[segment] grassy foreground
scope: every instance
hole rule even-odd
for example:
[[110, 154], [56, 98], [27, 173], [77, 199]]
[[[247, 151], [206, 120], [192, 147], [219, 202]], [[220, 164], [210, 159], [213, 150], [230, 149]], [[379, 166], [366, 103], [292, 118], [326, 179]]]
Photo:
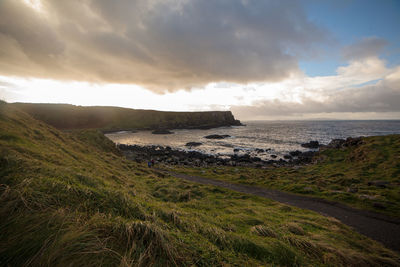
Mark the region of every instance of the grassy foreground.
[[177, 171], [238, 183], [254, 185], [318, 197], [341, 202], [359, 208], [371, 210], [400, 218], [400, 135], [389, 135], [385, 136], [364, 137], [361, 145], [354, 147], [349, 147], [341, 149], [324, 149], [316, 156], [314, 164], [303, 166], [270, 168], [264, 169], [237, 167], [199, 168], [177, 168]]
[[213, 187], [194, 184], [163, 175], [123, 158], [115, 148], [114, 144], [98, 132], [86, 131], [63, 133], [4, 103], [0, 104], [0, 265], [23, 266], [187, 266], [355, 266], [400, 266], [400, 256], [377, 243], [356, 233], [336, 220], [324, 217], [310, 211], [302, 210], [267, 200]]

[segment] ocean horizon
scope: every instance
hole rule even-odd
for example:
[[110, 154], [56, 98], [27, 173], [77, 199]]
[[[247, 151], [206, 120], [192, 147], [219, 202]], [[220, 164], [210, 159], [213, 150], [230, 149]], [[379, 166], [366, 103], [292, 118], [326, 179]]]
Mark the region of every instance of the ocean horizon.
[[[302, 147], [301, 144], [311, 141], [317, 141], [322, 144], [327, 144], [334, 139], [344, 139], [348, 137], [371, 136], [394, 134], [400, 134], [400, 120], [283, 120], [254, 120], [241, 122], [247, 126], [222, 127], [204, 130], [194, 129], [178, 129], [172, 130], [174, 134], [162, 135], [155, 135], [148, 131], [143, 131], [133, 132], [125, 131], [107, 134], [106, 136], [116, 143], [122, 144], [148, 146], [155, 145], [168, 146], [174, 149], [196, 151], [208, 154], [223, 156], [227, 156], [235, 154], [248, 154], [268, 160], [274, 155], [281, 158], [292, 150], [306, 151], [311, 149]], [[211, 134], [228, 135], [231, 137], [216, 140], [203, 138]], [[190, 142], [198, 142], [203, 143], [199, 146], [195, 147], [184, 146]], [[265, 152], [258, 152], [263, 149]]]

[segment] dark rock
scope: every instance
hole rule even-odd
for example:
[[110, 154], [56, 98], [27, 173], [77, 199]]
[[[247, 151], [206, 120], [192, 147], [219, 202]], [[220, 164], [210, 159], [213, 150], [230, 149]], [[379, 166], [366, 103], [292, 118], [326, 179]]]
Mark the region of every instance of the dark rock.
[[195, 151], [191, 151], [186, 154], [187, 156], [187, 157], [194, 159], [197, 158], [200, 158], [200, 160], [203, 156], [203, 154], [199, 152]]
[[277, 158], [277, 155], [272, 154], [271, 157], [271, 158], [275, 158], [273, 159]]
[[232, 125], [235, 126], [246, 126], [246, 125], [241, 123], [240, 120], [235, 119]]
[[158, 129], [153, 131], [152, 130], [152, 134], [172, 134], [174, 133], [170, 131], [165, 129]]
[[263, 149], [257, 148], [254, 150], [258, 153], [263, 153], [266, 151]]
[[284, 159], [288, 159], [288, 160], [292, 159], [292, 156], [290, 155], [284, 155], [284, 157], [283, 155]]
[[368, 182], [368, 186], [374, 186], [382, 188], [386, 188], [389, 183], [388, 181], [378, 180], [374, 180], [376, 181], [370, 181]]
[[211, 164], [216, 163], [216, 162], [215, 158], [210, 158], [212, 157], [205, 159], [205, 162], [209, 164]]
[[302, 155], [302, 152], [298, 150], [294, 151], [289, 152], [289, 154], [293, 157], [298, 157], [301, 153]]
[[299, 163], [308, 163], [312, 162], [312, 160], [315, 154], [315, 152], [311, 151], [306, 151], [308, 152], [304, 152], [299, 155], [298, 158]]
[[[148, 146], [118, 144], [118, 148], [123, 152], [128, 159], [140, 162], [146, 162], [151, 159], [153, 159], [160, 163], [165, 163], [171, 165], [182, 165], [203, 167], [220, 166], [234, 166], [257, 167], [261, 168], [269, 165], [278, 167], [296, 164], [308, 163], [310, 160], [305, 156], [309, 155], [306, 153], [302, 153], [300, 158], [293, 159], [289, 161], [286, 161], [282, 159], [276, 160], [273, 159], [265, 161], [259, 157], [255, 157], [248, 153], [243, 155], [238, 153], [230, 155], [230, 158], [225, 155], [212, 155], [206, 154], [196, 151], [192, 151], [176, 150], [170, 147], [165, 147], [156, 145]], [[311, 152], [310, 157], [311, 159], [315, 152]], [[278, 156], [272, 154], [272, 158], [277, 158]], [[240, 151], [238, 147], [236, 151]], [[301, 160], [301, 157], [306, 158]]]
[[221, 135], [215, 134], [213, 135], [209, 135], [204, 137], [204, 138], [209, 139], [223, 139], [231, 136], [227, 135]]
[[302, 147], [315, 149], [318, 148], [320, 147], [318, 146], [320, 146], [318, 141], [310, 141], [310, 142], [302, 144], [301, 145]]
[[239, 148], [235, 148], [234, 147], [233, 152], [239, 152], [241, 150]]
[[194, 147], [196, 147], [202, 145], [202, 143], [200, 142], [189, 142], [185, 144], [185, 146]]
[[238, 157], [238, 161], [240, 162], [244, 162], [251, 163], [252, 161], [252, 160], [249, 154], [245, 154], [245, 155]]

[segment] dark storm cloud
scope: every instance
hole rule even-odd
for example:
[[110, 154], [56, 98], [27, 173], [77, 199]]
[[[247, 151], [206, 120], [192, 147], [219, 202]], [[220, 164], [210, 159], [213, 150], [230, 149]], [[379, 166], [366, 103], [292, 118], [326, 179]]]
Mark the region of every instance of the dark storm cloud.
[[153, 0], [80, 1], [76, 0], [63, 1], [41, 0], [41, 11], [36, 11], [22, 2], [13, 0], [2, 0], [0, 4], [0, 74], [104, 82], [131, 83], [139, 84], [160, 92], [166, 89], [172, 90], [203, 85], [210, 82], [222, 81], [243, 83], [254, 81], [275, 81], [283, 79], [298, 71], [296, 58], [327, 38], [325, 33], [310, 22], [297, 2], [289, 1], [211, 0], [171, 0], [167, 1]]
[[380, 53], [383, 49], [388, 43], [387, 41], [381, 38], [375, 37], [367, 37], [351, 45], [344, 47], [342, 51], [343, 57], [347, 60], [357, 60], [365, 58], [372, 57], [379, 55]]
[[400, 112], [400, 67], [397, 71], [373, 85], [367, 85], [360, 87], [342, 89], [325, 95], [324, 99], [319, 101], [309, 97], [305, 97], [301, 99], [301, 103], [297, 102], [286, 102], [275, 100], [260, 101], [251, 106], [235, 106], [230, 109], [240, 118], [254, 118], [283, 117], [308, 114], [331, 113], [356, 112]]

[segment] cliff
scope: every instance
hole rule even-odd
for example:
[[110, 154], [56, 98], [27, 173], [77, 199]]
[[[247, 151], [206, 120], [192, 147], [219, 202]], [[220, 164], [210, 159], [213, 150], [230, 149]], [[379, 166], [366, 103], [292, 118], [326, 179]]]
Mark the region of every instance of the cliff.
[[240, 121], [235, 119], [231, 111], [191, 112], [167, 112], [151, 110], [140, 110], [116, 107], [105, 107], [99, 106], [89, 107], [77, 106], [66, 104], [42, 104], [20, 103], [14, 103], [13, 105], [37, 119], [45, 122], [59, 129], [67, 130], [70, 129], [99, 129], [103, 131], [154, 129], [182, 129], [209, 128], [225, 126], [241, 125]]

